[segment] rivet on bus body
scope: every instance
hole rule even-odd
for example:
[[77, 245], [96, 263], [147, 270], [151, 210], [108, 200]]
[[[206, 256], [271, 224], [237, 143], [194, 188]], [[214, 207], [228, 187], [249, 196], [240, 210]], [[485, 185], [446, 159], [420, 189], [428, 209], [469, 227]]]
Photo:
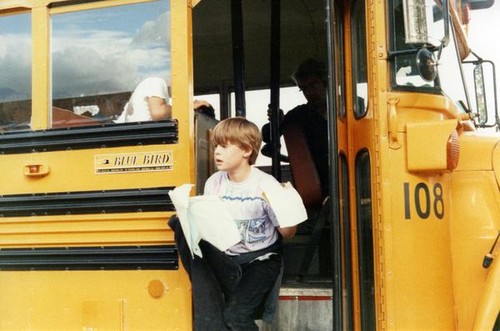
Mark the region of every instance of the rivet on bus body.
[[152, 297], [158, 299], [162, 297], [167, 289], [163, 282], [157, 279], [150, 281], [148, 287], [148, 291], [151, 296]]

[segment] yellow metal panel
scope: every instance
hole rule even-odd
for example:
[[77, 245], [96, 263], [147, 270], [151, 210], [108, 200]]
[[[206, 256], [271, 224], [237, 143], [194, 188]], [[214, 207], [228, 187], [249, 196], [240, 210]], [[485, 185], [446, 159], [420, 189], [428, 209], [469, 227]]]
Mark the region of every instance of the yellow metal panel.
[[409, 123], [406, 125], [407, 137], [407, 166], [409, 171], [443, 171], [447, 169], [447, 143], [453, 130], [455, 130], [458, 124], [456, 120], [444, 120], [440, 121], [428, 122]]
[[[183, 144], [162, 145], [136, 146], [117, 148], [107, 148], [23, 154], [3, 155], [2, 157], [5, 177], [0, 178], [3, 194], [38, 193], [102, 190], [134, 188], [142, 188], [168, 186], [176, 186], [190, 181], [189, 172], [189, 154], [187, 153], [189, 142], [184, 137]], [[160, 171], [150, 170], [145, 170], [141, 172], [96, 173], [100, 165], [96, 163], [101, 155], [142, 155], [139, 153], [163, 153], [170, 151], [173, 159], [172, 168]], [[25, 174], [25, 168], [30, 165], [43, 165], [49, 172], [43, 176], [30, 176]], [[182, 131], [188, 131], [185, 126]]]
[[[452, 276], [449, 241], [449, 222], [451, 215], [449, 208], [449, 174], [427, 176], [410, 174], [406, 171], [405, 162], [406, 154], [405, 149], [401, 148], [384, 155], [386, 165], [382, 187], [384, 246], [380, 248], [384, 253], [385, 274], [380, 276], [385, 278], [385, 299], [387, 306], [386, 314], [388, 329], [395, 330], [453, 330], [455, 323]], [[435, 198], [434, 193], [435, 189], [438, 194], [436, 207], [434, 211]], [[426, 189], [429, 194], [428, 203], [423, 193]], [[417, 213], [417, 208], [429, 213]], [[405, 142], [402, 135], [399, 141]], [[444, 209], [444, 215], [440, 219], [441, 213]], [[406, 195], [405, 186], [409, 187]], [[408, 212], [404, 209], [408, 204]], [[415, 189], [420, 186], [422, 190]]]
[[468, 170], [492, 170], [496, 161], [492, 158], [492, 154], [496, 145], [498, 144], [499, 138], [498, 136], [482, 135], [477, 132], [463, 132], [460, 136], [460, 155], [457, 170], [461, 171]]
[[47, 128], [49, 123], [49, 116], [48, 111], [50, 99], [49, 100], [50, 82], [50, 60], [49, 51], [50, 53], [49, 23], [48, 8], [44, 6], [38, 6], [32, 9], [32, 36], [33, 40], [32, 57], [33, 61], [32, 68], [32, 111], [31, 128], [34, 130]]
[[192, 23], [192, 13], [186, 2], [182, 1], [171, 1], [172, 20], [171, 21], [172, 77], [172, 93], [173, 117], [177, 119], [179, 123], [179, 146], [184, 152], [182, 153], [183, 159], [179, 161], [185, 171], [189, 173], [189, 177], [183, 177], [185, 182], [194, 183], [195, 179], [194, 170], [194, 134], [194, 120], [193, 99], [193, 72]]
[[[90, 9], [107, 8], [115, 6], [125, 5], [137, 3], [142, 3], [155, 1], [157, 0], [108, 0], [103, 2], [94, 2], [84, 3], [73, 5], [68, 5], [68, 6], [52, 8], [50, 11], [51, 14], [55, 14], [71, 12], [76, 11], [86, 10]], [[61, 3], [68, 0], [60, 0]]]
[[500, 146], [497, 144], [493, 150], [492, 161], [494, 172], [497, 183], [497, 184], [500, 188]]
[[11, 9], [17, 9], [26, 8], [24, 9], [32, 8], [33, 4], [33, 1], [27, 0], [5, 0], [0, 3], [0, 10]]
[[16, 247], [56, 247], [79, 246], [124, 245], [152, 245], [173, 243], [173, 233], [168, 230], [167, 223], [170, 214], [164, 212], [137, 213], [90, 215], [73, 215], [29, 217], [17, 218], [1, 218], [2, 227], [0, 229], [0, 248]]
[[[4, 288], [0, 300], [0, 316], [9, 317], [0, 319], [0, 330], [168, 330], [190, 330], [190, 309], [185, 290], [189, 285], [185, 277], [177, 271], [155, 271], [138, 270], [134, 271], [51, 271], [1, 272], [0, 277], [0, 284], [13, 284]], [[153, 283], [164, 288], [153, 296], [149, 289]], [[22, 289], [15, 284], [23, 285]]]
[[494, 272], [495, 268], [486, 269], [482, 268], [483, 257], [491, 248], [500, 227], [500, 198], [497, 183], [492, 171], [453, 171], [451, 192], [453, 217], [450, 224], [451, 234], [451, 242], [453, 265], [453, 280], [457, 321], [457, 328], [463, 330], [471, 330], [474, 322], [481, 297], [487, 296], [485, 285], [490, 272]]
[[490, 267], [489, 273], [480, 297], [472, 329], [475, 330], [493, 330], [493, 326], [500, 311], [500, 263], [498, 254], [495, 254], [496, 258]]

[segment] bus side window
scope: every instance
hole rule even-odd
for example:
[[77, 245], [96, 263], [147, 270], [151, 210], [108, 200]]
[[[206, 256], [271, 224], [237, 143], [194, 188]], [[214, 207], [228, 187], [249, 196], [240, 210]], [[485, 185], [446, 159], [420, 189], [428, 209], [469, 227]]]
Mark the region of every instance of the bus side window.
[[0, 52], [0, 67], [2, 73], [0, 77], [0, 132], [9, 131], [26, 130], [30, 128], [31, 106], [32, 93], [31, 88], [32, 73], [31, 68], [32, 47], [31, 22], [31, 14], [22, 14], [1, 16], [0, 21], [0, 38], [2, 41], [2, 48], [6, 52]]
[[352, 9], [352, 32], [353, 71], [353, 89], [355, 93], [354, 96], [354, 111], [356, 118], [362, 117], [366, 114], [367, 106], [366, 101], [368, 96], [367, 93], [367, 65], [366, 42], [365, 0], [358, 0], [353, 2]]
[[[103, 123], [113, 124], [124, 111], [131, 95], [138, 85], [148, 78], [155, 77], [168, 83], [170, 78], [170, 4], [168, 0], [157, 1], [77, 11], [65, 11], [63, 6], [51, 16], [52, 62], [52, 127], [82, 126]], [[133, 121], [138, 122], [152, 120], [144, 117], [133, 117], [128, 122]], [[169, 98], [164, 99], [168, 104]]]

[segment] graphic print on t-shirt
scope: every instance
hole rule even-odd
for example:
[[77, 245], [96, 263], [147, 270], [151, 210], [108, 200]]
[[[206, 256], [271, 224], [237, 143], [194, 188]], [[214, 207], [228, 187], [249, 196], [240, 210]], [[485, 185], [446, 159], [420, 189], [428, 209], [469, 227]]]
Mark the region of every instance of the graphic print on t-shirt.
[[266, 218], [254, 218], [256, 219], [244, 220], [236, 220], [237, 226], [240, 232], [242, 237], [242, 241], [248, 243], [253, 243], [261, 241], [266, 239]]

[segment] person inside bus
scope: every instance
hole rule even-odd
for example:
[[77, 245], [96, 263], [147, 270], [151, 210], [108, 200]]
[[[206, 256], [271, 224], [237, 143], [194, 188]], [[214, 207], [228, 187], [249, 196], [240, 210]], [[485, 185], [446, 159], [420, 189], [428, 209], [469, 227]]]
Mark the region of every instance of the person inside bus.
[[139, 83], [134, 90], [128, 102], [126, 103], [122, 112], [118, 118], [113, 121], [117, 123], [142, 122], [147, 121], [157, 121], [171, 118], [172, 114], [172, 107], [168, 104], [169, 96], [166, 81], [157, 77], [148, 77]]
[[[167, 84], [162, 78], [154, 77], [148, 77], [139, 83], [134, 90], [128, 102], [126, 103], [122, 112], [118, 118], [114, 120], [114, 123], [123, 123], [136, 122], [155, 121], [171, 119], [172, 115], [172, 108], [168, 101], [170, 97], [168, 91]], [[215, 112], [212, 106], [206, 100], [194, 100], [193, 105], [196, 112], [202, 113], [210, 117], [215, 118]]]
[[216, 118], [215, 111], [212, 105], [206, 101], [204, 100], [194, 100], [193, 105], [193, 107], [196, 113], [202, 114], [210, 118], [214, 119]]
[[[327, 87], [328, 83], [326, 66], [321, 62], [314, 59], [307, 59], [298, 66], [293, 74], [292, 78], [305, 97], [307, 103], [299, 105], [285, 114], [280, 109], [279, 116], [281, 134], [288, 129], [297, 129], [302, 131], [306, 145], [309, 150], [313, 165], [316, 170], [319, 183], [318, 196], [313, 199], [308, 199], [307, 206], [310, 219], [299, 227], [299, 232], [311, 231], [309, 246], [319, 245], [319, 274], [328, 276], [331, 272], [330, 235], [322, 212], [327, 212], [328, 205], [325, 201], [329, 195], [328, 127], [327, 122]], [[262, 155], [272, 156], [272, 148], [270, 136], [270, 124], [266, 124], [262, 129], [264, 140], [267, 144], [267, 148], [263, 148]], [[298, 278], [302, 279], [307, 272], [308, 264], [304, 261], [309, 261], [313, 257], [304, 255], [302, 259], [301, 267], [298, 272]], [[268, 109], [268, 115], [271, 121], [273, 115], [272, 111]], [[304, 173], [294, 174], [301, 177], [308, 175]]]
[[[305, 97], [308, 103], [297, 106], [285, 114], [280, 109], [279, 114], [280, 128], [283, 129], [288, 125], [293, 124], [297, 124], [301, 127], [304, 134], [320, 180], [322, 193], [325, 198], [328, 194], [329, 187], [328, 156], [328, 133], [326, 113], [327, 113], [326, 91], [327, 85], [327, 73], [325, 65], [321, 62], [314, 59], [308, 59], [299, 65], [293, 74], [292, 78]], [[272, 156], [272, 146], [270, 143], [270, 123], [264, 125], [262, 129], [263, 135], [263, 139], [266, 144], [261, 152], [266, 156]], [[273, 114], [269, 108], [268, 115], [271, 121]]]
[[168, 224], [174, 231], [180, 258], [189, 274], [192, 282], [195, 330], [259, 330], [254, 320], [262, 318], [265, 322], [271, 322], [278, 296], [282, 270], [281, 249], [281, 238], [290, 238], [295, 235], [296, 226], [281, 228], [267, 200], [263, 198], [262, 182], [270, 180], [277, 182], [273, 177], [254, 166], [261, 144], [261, 133], [255, 124], [242, 117], [234, 117], [219, 122], [213, 130], [212, 143], [215, 147], [214, 155], [218, 171], [208, 178], [205, 184], [204, 195], [215, 195], [220, 197], [237, 224], [242, 240], [223, 253], [209, 243], [202, 240], [199, 244], [204, 258], [192, 258], [177, 217], [172, 217]]

